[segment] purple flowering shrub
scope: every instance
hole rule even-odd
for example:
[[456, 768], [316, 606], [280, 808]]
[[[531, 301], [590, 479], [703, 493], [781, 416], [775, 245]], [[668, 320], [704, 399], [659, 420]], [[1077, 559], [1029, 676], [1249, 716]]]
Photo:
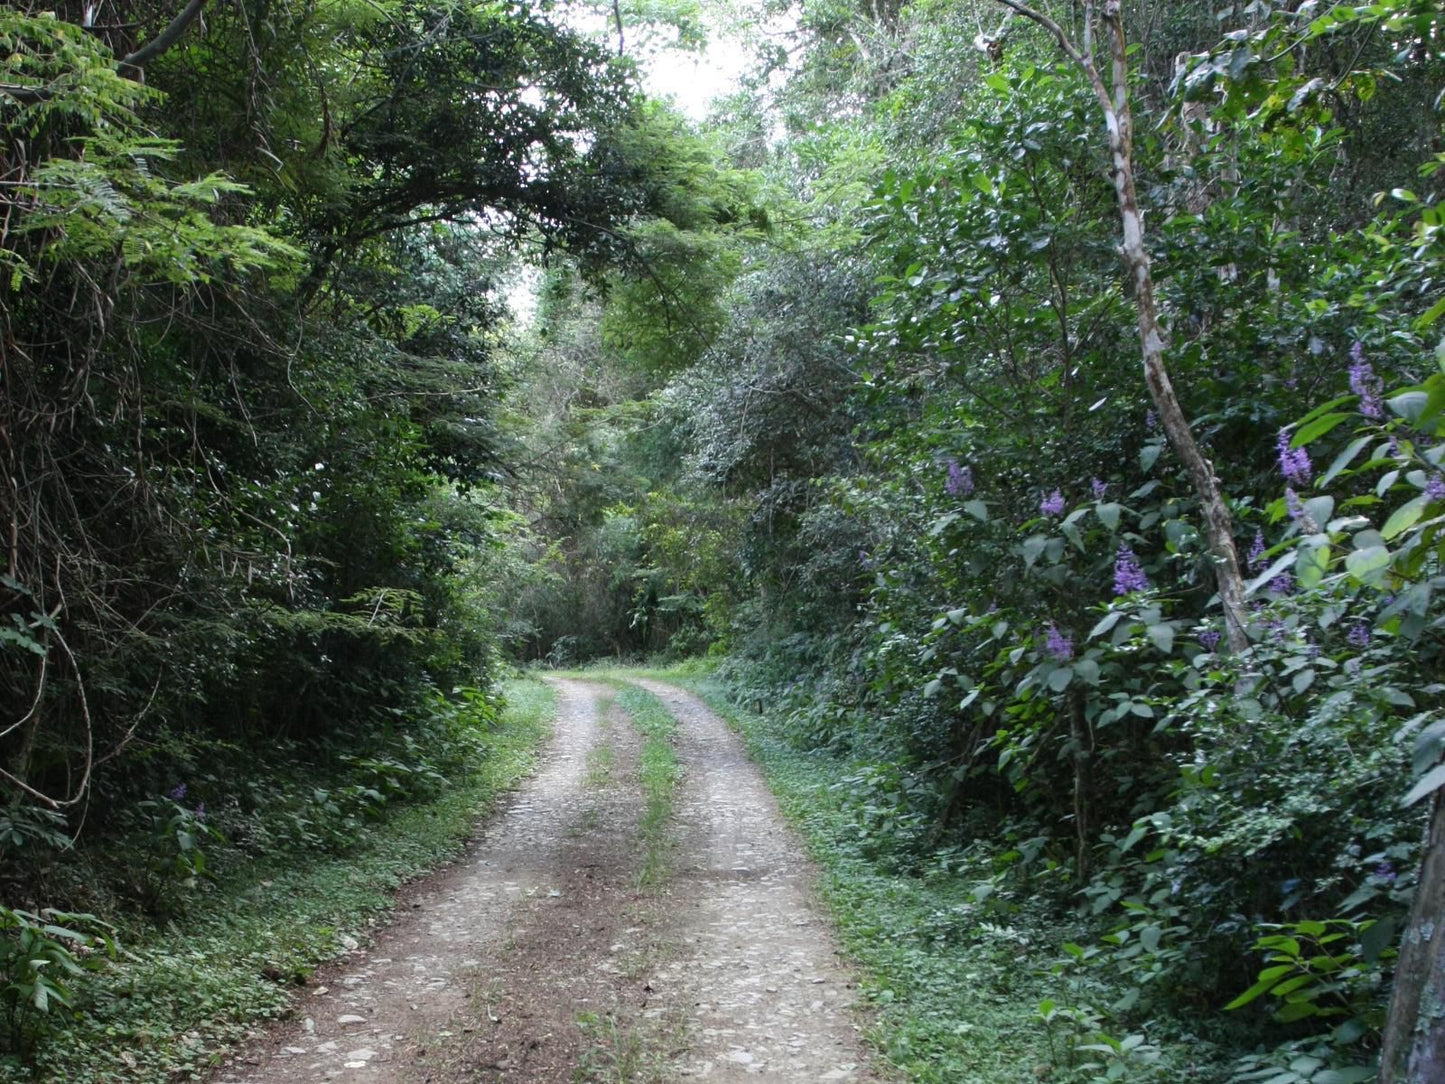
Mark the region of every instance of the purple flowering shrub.
[[148, 830], [144, 873], [140, 887], [142, 904], [153, 914], [162, 915], [172, 912], [211, 875], [203, 845], [209, 841], [225, 843], [223, 836], [207, 819], [204, 802], [190, 803], [188, 784], [180, 781], [163, 796], [141, 802], [138, 809]]

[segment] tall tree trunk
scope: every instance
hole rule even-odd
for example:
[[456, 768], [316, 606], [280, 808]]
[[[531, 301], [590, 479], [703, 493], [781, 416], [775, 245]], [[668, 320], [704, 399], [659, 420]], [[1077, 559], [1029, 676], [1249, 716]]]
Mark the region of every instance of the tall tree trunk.
[[[1164, 336], [1159, 321], [1149, 256], [1146, 248], [1132, 162], [1132, 119], [1127, 86], [1128, 66], [1120, 0], [1106, 0], [1100, 15], [1093, 0], [1086, 0], [1084, 11], [1084, 43], [1081, 50], [1056, 21], [1016, 0], [998, 0], [1001, 4], [1050, 31], [1063, 51], [1087, 77], [1102, 107], [1113, 165], [1112, 176], [1119, 207], [1123, 238], [1119, 249], [1131, 277], [1140, 334], [1145, 381], [1167, 439], [1186, 468], [1197, 497], [1209, 545], [1230, 648], [1237, 652], [1247, 647], [1243, 582], [1232, 530], [1232, 519], [1210, 462], [1201, 452], [1171, 384], [1164, 358]], [[1100, 21], [1109, 43], [1112, 85], [1106, 85], [1095, 63], [1093, 51], [1095, 20]]]
[[1420, 876], [1399, 953], [1383, 1039], [1379, 1084], [1416, 1084], [1445, 1081], [1445, 790], [1436, 790]]

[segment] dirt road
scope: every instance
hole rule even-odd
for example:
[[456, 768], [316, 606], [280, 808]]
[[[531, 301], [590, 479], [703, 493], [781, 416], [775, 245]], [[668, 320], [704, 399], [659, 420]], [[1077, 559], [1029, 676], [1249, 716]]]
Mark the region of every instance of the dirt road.
[[639, 886], [641, 794], [637, 778], [638, 737], [605, 684], [559, 679], [557, 728], [540, 770], [485, 827], [461, 863], [411, 888], [394, 923], [323, 976], [299, 1003], [295, 1017], [238, 1054], [212, 1078], [218, 1084], [450, 1084], [463, 1081], [838, 1081], [872, 1079], [859, 1038], [852, 977], [839, 961], [827, 924], [810, 903], [811, 869], [756, 770], [721, 720], [693, 696], [660, 682], [638, 681], [663, 701], [680, 723], [675, 748], [684, 772], [676, 796], [667, 874], [660, 885]]

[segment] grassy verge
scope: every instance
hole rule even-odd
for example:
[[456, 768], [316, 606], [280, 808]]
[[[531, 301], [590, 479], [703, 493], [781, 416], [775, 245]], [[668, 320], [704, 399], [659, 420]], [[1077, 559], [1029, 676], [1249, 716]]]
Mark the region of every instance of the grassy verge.
[[461, 778], [433, 800], [404, 805], [370, 826], [343, 855], [287, 855], [258, 860], [217, 881], [212, 892], [159, 930], [125, 944], [129, 957], [88, 982], [67, 1026], [52, 1030], [37, 1053], [37, 1081], [94, 1084], [122, 1080], [136, 1084], [200, 1078], [220, 1048], [239, 1039], [259, 1023], [287, 1014], [291, 985], [303, 981], [318, 964], [343, 953], [389, 912], [396, 888], [460, 854], [478, 818], [527, 773], [554, 711], [552, 690], [537, 681], [510, 682], [502, 721], [480, 738], [479, 755]]
[[912, 1080], [940, 1084], [1015, 1084], [1022, 1081], [1074, 1079], [1050, 1049], [1050, 1035], [1038, 1008], [1051, 991], [1043, 966], [1055, 943], [1053, 934], [1026, 901], [980, 901], [980, 877], [955, 866], [924, 875], [895, 873], [867, 854], [848, 795], [849, 763], [801, 752], [779, 740], [763, 717], [739, 709], [703, 672], [687, 668], [661, 675], [698, 693], [742, 735], [790, 819], [803, 833], [810, 851], [825, 871], [819, 885], [849, 952], [866, 972], [865, 993], [879, 1010], [872, 1039], [891, 1062]]
[[639, 836], [644, 849], [639, 869], [639, 887], [656, 888], [667, 878], [672, 841], [669, 829], [676, 790], [681, 778], [681, 771], [674, 746], [676, 722], [661, 702], [651, 694], [635, 686], [619, 685], [616, 702], [628, 715], [643, 741], [639, 757], [639, 777], [645, 803], [643, 816], [639, 825]]

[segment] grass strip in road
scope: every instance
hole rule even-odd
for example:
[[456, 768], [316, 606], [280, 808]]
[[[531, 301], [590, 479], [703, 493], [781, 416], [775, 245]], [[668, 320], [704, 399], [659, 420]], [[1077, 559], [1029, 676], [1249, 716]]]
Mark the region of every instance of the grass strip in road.
[[611, 723], [609, 714], [615, 702], [612, 697], [598, 699], [595, 707], [598, 729], [598, 740], [587, 753], [587, 768], [584, 780], [586, 786], [591, 789], [603, 789], [611, 783], [616, 761], [616, 752], [611, 742]]
[[[210, 892], [160, 930], [124, 943], [130, 958], [96, 976], [66, 1027], [49, 1035], [38, 1053], [37, 1075], [27, 1078], [46, 1084], [145, 1084], [202, 1079], [218, 1048], [237, 1041], [259, 1023], [286, 1015], [290, 1001], [287, 982], [302, 982], [318, 964], [344, 953], [353, 934], [359, 939], [392, 908], [396, 889], [462, 853], [477, 820], [530, 771], [555, 709], [554, 691], [536, 680], [508, 683], [502, 721], [483, 736], [481, 754], [463, 777], [432, 800], [405, 805], [369, 826], [342, 855], [276, 855], [221, 877]], [[0, 1064], [0, 1079], [26, 1080], [25, 1071]]]
[[638, 875], [639, 887], [651, 889], [660, 886], [666, 880], [673, 839], [669, 830], [676, 792], [682, 774], [675, 748], [677, 722], [659, 699], [637, 686], [619, 684], [615, 701], [628, 715], [643, 740], [638, 771], [645, 802], [644, 811], [639, 827], [639, 835], [644, 849]]

